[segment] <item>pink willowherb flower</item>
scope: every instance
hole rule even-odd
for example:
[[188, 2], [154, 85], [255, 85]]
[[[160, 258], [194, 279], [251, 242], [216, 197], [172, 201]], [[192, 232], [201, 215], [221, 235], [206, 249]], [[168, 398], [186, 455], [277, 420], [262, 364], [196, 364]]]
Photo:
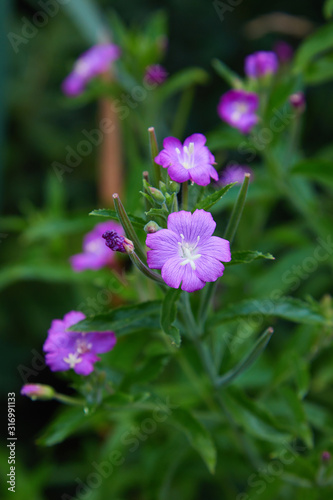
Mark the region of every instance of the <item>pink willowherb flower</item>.
[[155, 162], [163, 167], [168, 169], [168, 174], [172, 180], [181, 183], [190, 180], [199, 185], [205, 186], [209, 184], [211, 178], [218, 181], [218, 173], [212, 165], [215, 163], [215, 158], [205, 145], [206, 141], [206, 137], [201, 134], [197, 133], [190, 136], [185, 140], [183, 145], [177, 138], [171, 137], [164, 139], [163, 144], [163, 149], [155, 159]]
[[55, 393], [54, 389], [51, 387], [47, 385], [37, 384], [25, 384], [21, 389], [20, 394], [29, 397], [33, 400], [36, 399], [52, 399]]
[[144, 79], [148, 84], [153, 85], [160, 85], [167, 79], [168, 75], [168, 73], [164, 67], [158, 64], [154, 64], [147, 67], [145, 73]]
[[71, 73], [67, 76], [62, 85], [62, 90], [66, 95], [71, 97], [80, 95], [84, 90], [88, 82], [95, 77], [108, 71], [112, 62], [119, 58], [121, 52], [119, 47], [113, 44], [100, 44], [92, 47], [81, 55], [76, 62]]
[[84, 375], [88, 375], [93, 371], [95, 362], [101, 359], [95, 354], [104, 353], [112, 350], [116, 342], [116, 338], [114, 332], [105, 332], [101, 333], [97, 332], [87, 333], [67, 332], [68, 328], [82, 320], [86, 317], [82, 312], [75, 311], [71, 311], [64, 316], [63, 320], [56, 319], [52, 321], [51, 327], [48, 332], [48, 337], [44, 344], [43, 349], [46, 354], [45, 361], [52, 371], [66, 371], [73, 368], [77, 374]]
[[246, 57], [245, 62], [245, 74], [251, 78], [259, 78], [271, 74], [275, 74], [278, 70], [279, 65], [277, 56], [274, 52], [268, 51], [260, 51], [252, 54]]
[[230, 125], [238, 129], [245, 134], [249, 133], [258, 121], [258, 116], [255, 114], [259, 106], [259, 98], [257, 94], [252, 92], [248, 92], [243, 90], [230, 90], [222, 96], [218, 105], [218, 113], [221, 119], [225, 121]]
[[150, 249], [147, 256], [148, 267], [155, 269], [160, 269], [162, 277], [166, 284], [173, 288], [180, 288], [188, 292], [193, 292], [202, 288], [206, 283], [215, 281], [223, 275], [224, 267], [220, 261], [229, 262], [231, 258], [229, 241], [212, 235], [215, 229], [216, 225], [211, 214], [203, 210], [197, 210], [193, 213], [184, 211], [174, 212], [168, 216], [168, 229], [162, 229], [155, 233], [147, 235], [146, 244]]
[[120, 225], [111, 221], [106, 222], [97, 224], [93, 230], [84, 236], [83, 247], [83, 252], [70, 257], [70, 262], [74, 271], [79, 272], [83, 271], [87, 269], [97, 270], [103, 267], [112, 265], [114, 261], [114, 254], [109, 252], [102, 237], [105, 232], [110, 231], [123, 231]]
[[249, 167], [245, 165], [234, 164], [232, 165], [228, 165], [221, 173], [219, 179], [219, 184], [225, 185], [236, 182], [241, 184], [244, 180], [244, 176], [247, 172], [252, 176], [253, 172]]

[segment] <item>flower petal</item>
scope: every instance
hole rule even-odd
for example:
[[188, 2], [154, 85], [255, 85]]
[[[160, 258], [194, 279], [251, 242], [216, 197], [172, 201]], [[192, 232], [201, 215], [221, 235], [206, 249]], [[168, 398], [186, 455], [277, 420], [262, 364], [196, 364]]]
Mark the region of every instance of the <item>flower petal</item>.
[[202, 242], [206, 241], [213, 233], [216, 227], [216, 224], [213, 218], [211, 213], [201, 209], [197, 209], [192, 215], [191, 235], [192, 237], [190, 242], [196, 242], [199, 235], [200, 239], [198, 247], [201, 247]]
[[147, 252], [147, 262], [149, 267], [153, 269], [161, 269], [167, 260], [178, 255], [179, 251], [178, 241], [181, 239], [174, 232], [167, 229], [162, 229], [157, 232], [152, 234], [148, 234], [146, 240], [146, 245], [153, 249]]
[[187, 169], [177, 162], [178, 163], [173, 163], [168, 169], [168, 174], [171, 179], [176, 182], [181, 183], [189, 180], [190, 178], [190, 170]]
[[205, 284], [205, 282], [203, 281], [197, 276], [196, 271], [193, 270], [189, 264], [183, 266], [185, 270], [184, 271], [181, 289], [188, 292], [193, 292], [199, 290], [203, 288]]
[[181, 281], [182, 281], [186, 266], [181, 265], [182, 260], [179, 256], [168, 259], [162, 268], [161, 273], [163, 279], [167, 285], [173, 288], [179, 288]]
[[196, 268], [195, 272], [198, 278], [205, 282], [212, 282], [216, 281], [219, 277], [223, 275], [224, 267], [220, 261], [215, 258], [205, 255], [198, 259], [197, 259], [196, 263]]
[[[190, 241], [191, 235], [191, 224], [192, 216], [191, 212], [183, 211], [171, 213], [168, 217], [168, 229], [174, 232], [177, 236], [184, 235], [185, 241]], [[179, 241], [181, 240], [177, 240], [177, 246]]]
[[100, 358], [93, 353], [86, 353], [79, 356], [81, 357], [82, 361], [74, 365], [74, 370], [77, 374], [86, 376], [90, 374], [94, 369], [94, 363], [100, 360]]
[[194, 133], [196, 134], [193, 134], [187, 138], [186, 138], [184, 142], [184, 146], [188, 147], [191, 142], [194, 144], [194, 148], [195, 152], [198, 148], [200, 148], [204, 146], [206, 142], [206, 137], [202, 134], [198, 133]]
[[116, 343], [116, 337], [114, 332], [96, 332], [90, 333], [85, 335], [84, 338], [87, 343], [91, 343], [92, 345], [90, 352], [95, 353], [103, 353], [111, 351], [114, 347]]
[[171, 151], [175, 151], [176, 147], [177, 148], [181, 151], [184, 149], [180, 140], [174, 137], [168, 137], [164, 139], [163, 144], [163, 148], [165, 148], [168, 152]]
[[201, 164], [200, 166], [196, 166], [192, 168], [189, 170], [190, 176], [192, 181], [199, 185], [204, 186], [208, 185], [210, 182], [210, 165], [208, 164]]
[[231, 259], [230, 244], [228, 240], [215, 236], [209, 237], [209, 239], [199, 243], [198, 248], [198, 252], [205, 256], [212, 257], [216, 259], [220, 260], [224, 262], [228, 262], [232, 260]]

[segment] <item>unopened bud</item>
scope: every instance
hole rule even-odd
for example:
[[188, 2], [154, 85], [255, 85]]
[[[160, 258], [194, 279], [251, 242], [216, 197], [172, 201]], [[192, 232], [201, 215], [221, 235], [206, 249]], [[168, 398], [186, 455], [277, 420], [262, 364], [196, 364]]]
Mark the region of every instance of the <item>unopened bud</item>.
[[180, 189], [180, 184], [174, 181], [170, 181], [169, 184], [169, 189], [170, 193], [174, 193], [178, 194], [178, 193]]
[[305, 102], [305, 97], [303, 92], [298, 92], [289, 96], [289, 101], [291, 105], [295, 110], [299, 112], [303, 112], [305, 110], [306, 100]]
[[127, 238], [124, 238], [123, 247], [125, 250], [127, 254], [132, 254], [134, 251], [134, 245], [132, 241]]
[[321, 458], [323, 462], [327, 462], [330, 461], [331, 457], [331, 456], [330, 452], [326, 451], [325, 450], [322, 454]]
[[148, 190], [149, 194], [152, 196], [153, 200], [162, 205], [165, 201], [165, 197], [161, 191], [153, 187], [149, 187]]
[[31, 398], [33, 400], [49, 400], [54, 398], [55, 392], [53, 388], [51, 386], [39, 384], [27, 384], [22, 387], [21, 391], [21, 395], [27, 396]]
[[144, 230], [147, 234], [151, 234], [155, 233], [161, 229], [161, 227], [154, 221], [150, 221], [144, 226]]

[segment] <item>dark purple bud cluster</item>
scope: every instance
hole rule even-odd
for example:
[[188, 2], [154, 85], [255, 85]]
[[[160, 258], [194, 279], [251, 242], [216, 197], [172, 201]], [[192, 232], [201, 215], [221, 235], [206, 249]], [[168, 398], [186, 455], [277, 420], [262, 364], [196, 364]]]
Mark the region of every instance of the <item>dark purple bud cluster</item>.
[[106, 241], [105, 243], [107, 247], [109, 247], [112, 251], [116, 251], [124, 253], [126, 253], [126, 251], [124, 247], [125, 238], [121, 236], [120, 237], [116, 231], [106, 231], [102, 236]]

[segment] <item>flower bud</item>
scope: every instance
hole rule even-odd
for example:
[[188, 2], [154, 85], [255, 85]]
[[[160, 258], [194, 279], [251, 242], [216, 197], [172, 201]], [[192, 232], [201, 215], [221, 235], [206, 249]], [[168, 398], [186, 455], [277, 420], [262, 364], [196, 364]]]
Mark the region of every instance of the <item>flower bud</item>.
[[330, 461], [331, 457], [331, 456], [330, 452], [326, 451], [324, 451], [321, 456], [322, 462], [326, 462]]
[[169, 181], [169, 191], [170, 193], [174, 193], [178, 194], [178, 193], [180, 189], [180, 184], [174, 181]]
[[148, 190], [149, 194], [150, 194], [155, 202], [161, 205], [165, 202], [165, 197], [161, 191], [153, 187], [149, 187]]
[[298, 112], [303, 112], [305, 109], [306, 104], [305, 99], [304, 93], [302, 92], [298, 92], [289, 96], [289, 101], [292, 107]]
[[161, 229], [161, 227], [154, 221], [149, 221], [144, 227], [144, 231], [148, 234], [152, 234], [157, 232], [157, 231]]
[[127, 254], [132, 254], [134, 251], [134, 245], [132, 241], [127, 238], [124, 238], [123, 247], [125, 250]]
[[33, 400], [49, 400], [54, 398], [55, 392], [53, 388], [51, 386], [38, 384], [27, 384], [22, 387], [21, 391], [21, 395], [27, 396], [31, 398]]

